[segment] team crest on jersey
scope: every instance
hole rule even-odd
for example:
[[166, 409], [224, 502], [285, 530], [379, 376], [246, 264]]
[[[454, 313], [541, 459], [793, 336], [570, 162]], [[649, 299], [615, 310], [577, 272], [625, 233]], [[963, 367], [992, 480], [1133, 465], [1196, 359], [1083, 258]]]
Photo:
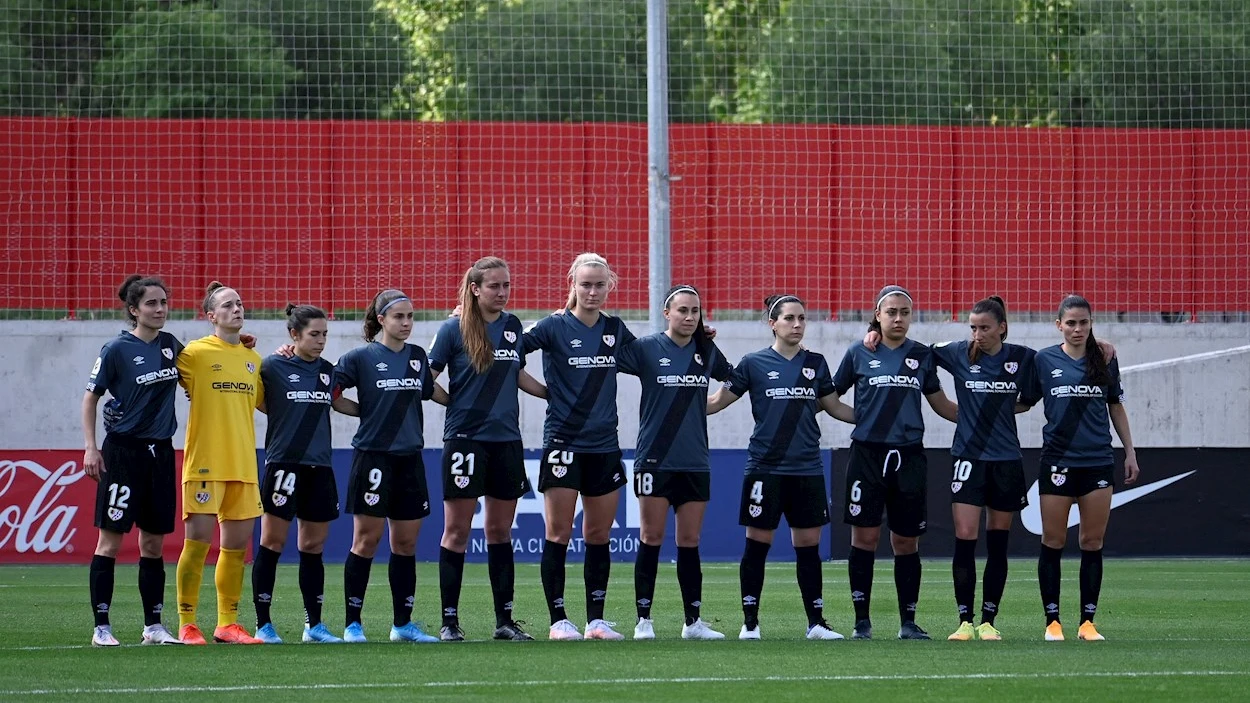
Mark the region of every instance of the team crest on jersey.
[[379, 502], [380, 498], [379, 494], [372, 492], [366, 492], [363, 497], [364, 497], [364, 501], [367, 505], [372, 506], [376, 505]]
[[205, 491], [198, 491], [195, 495], [195, 499], [197, 503], [204, 504], [208, 502], [211, 496], [209, 492]]
[[247, 362], [246, 366], [249, 374], [255, 373], [256, 368], [254, 363], [250, 362]]
[[814, 379], [815, 373], [814, 369], [806, 367], [802, 369], [802, 374], [806, 379], [810, 380]]
[[563, 466], [552, 466], [552, 474], [557, 478], [563, 478], [567, 473], [567, 467]]
[[607, 346], [611, 347], [615, 345], [615, 335], [606, 334], [601, 337]]
[[508, 330], [509, 331], [504, 331], [503, 335], [507, 342], [511, 344], [516, 342], [516, 333], [512, 331]]
[[960, 481], [955, 481], [951, 483], [951, 489], [952, 493], [958, 493], [961, 489], [964, 483]]
[[319, 378], [322, 384], [328, 386], [330, 383], [330, 375], [326, 373], [319, 374]]
[[853, 503], [848, 506], [848, 512], [853, 516], [858, 516], [861, 511], [861, 506]]
[[454, 482], [457, 488], [463, 489], [467, 488], [470, 482], [470, 478], [467, 476], [454, 476]]
[[758, 518], [762, 513], [762, 507], [758, 505], [752, 505], [748, 507], [748, 511], [751, 517]]
[[915, 359], [911, 358], [905, 359], [905, 363], [907, 367], [913, 370], [917, 369], [919, 365], [919, 361]]
[[414, 360], [410, 360], [409, 364], [411, 368], [415, 371], [419, 373], [421, 372], [422, 364], [420, 360]]
[[1014, 374], [1018, 369], [1018, 362], [1006, 362], [1004, 365], [1004, 369], [1009, 373]]
[[173, 351], [171, 348], [162, 348], [162, 355], [167, 359], [171, 360], [174, 358]]
[[124, 515], [123, 511], [117, 508], [111, 507], [107, 510], [110, 520], [116, 521], [120, 521]]
[[271, 496], [272, 503], [277, 507], [284, 506], [287, 501], [287, 497], [279, 492], [274, 492]]
[[701, 355], [697, 353], [696, 352], [693, 356], [695, 363], [701, 365], [703, 364], [703, 361]]

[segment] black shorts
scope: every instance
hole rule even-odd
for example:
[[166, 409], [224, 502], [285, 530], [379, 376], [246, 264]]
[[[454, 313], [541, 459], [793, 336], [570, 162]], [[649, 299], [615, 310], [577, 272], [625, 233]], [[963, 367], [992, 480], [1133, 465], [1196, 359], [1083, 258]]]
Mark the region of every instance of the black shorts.
[[551, 488], [569, 488], [591, 497], [607, 495], [626, 485], [627, 481], [621, 452], [592, 453], [546, 448], [542, 452], [538, 490], [544, 492]]
[[1114, 464], [1100, 467], [1062, 467], [1043, 460], [1039, 468], [1038, 482], [1040, 495], [1056, 495], [1077, 498], [1104, 488], [1112, 488], [1114, 484]]
[[817, 527], [829, 524], [829, 506], [827, 489], [824, 475], [792, 475], [761, 472], [746, 473], [742, 486], [739, 525], [768, 530], [776, 530], [784, 513], [788, 526], [797, 529]]
[[525, 472], [522, 441], [488, 442], [452, 439], [444, 442], [442, 457], [443, 500], [476, 499], [485, 495], [500, 500], [515, 500], [529, 492], [531, 487]]
[[174, 531], [180, 478], [176, 473], [174, 452], [171, 439], [157, 440], [125, 437], [109, 433], [105, 438], [101, 450], [104, 470], [97, 485], [94, 522], [97, 528], [127, 534], [135, 524], [145, 533], [166, 535]]
[[888, 514], [889, 531], [904, 537], [919, 537], [927, 530], [927, 461], [921, 445], [899, 446], [852, 441], [847, 469], [844, 523], [859, 527], [879, 527], [882, 523], [883, 511]]
[[990, 461], [952, 457], [953, 463], [953, 472], [950, 486], [952, 502], [990, 508], [1002, 512], [1013, 512], [1021, 510], [1028, 505], [1026, 485], [1022, 460]]
[[689, 502], [708, 502], [710, 498], [710, 471], [683, 471], [641, 470], [636, 467], [633, 476], [634, 492], [637, 497], [652, 497], [666, 499], [675, 508]]
[[300, 521], [315, 522], [331, 522], [339, 517], [340, 509], [338, 492], [332, 467], [283, 463], [270, 463], [266, 465], [260, 491], [264, 512], [289, 522], [298, 517]]
[[353, 454], [353, 462], [348, 482], [347, 513], [398, 520], [416, 520], [426, 518], [430, 513], [429, 497], [423, 461], [420, 454], [406, 455], [367, 451], [356, 449]]

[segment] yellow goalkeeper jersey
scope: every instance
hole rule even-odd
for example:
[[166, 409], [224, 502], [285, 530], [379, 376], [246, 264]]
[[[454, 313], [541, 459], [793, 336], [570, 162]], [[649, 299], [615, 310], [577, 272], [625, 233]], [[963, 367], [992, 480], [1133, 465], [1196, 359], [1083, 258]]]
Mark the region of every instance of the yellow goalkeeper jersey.
[[260, 372], [261, 358], [255, 351], [238, 344], [229, 344], [214, 335], [189, 342], [177, 359], [181, 385], [187, 390], [191, 398], [183, 468], [183, 481], [232, 481], [258, 483], [258, 476], [254, 412], [264, 395]]

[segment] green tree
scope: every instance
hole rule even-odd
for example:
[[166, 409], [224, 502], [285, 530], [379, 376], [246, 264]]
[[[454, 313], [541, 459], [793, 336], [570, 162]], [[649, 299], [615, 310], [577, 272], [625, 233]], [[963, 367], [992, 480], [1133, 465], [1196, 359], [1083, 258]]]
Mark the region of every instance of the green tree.
[[412, 69], [412, 59], [408, 44], [399, 27], [388, 13], [378, 9], [374, 0], [217, 0], [217, 7], [231, 22], [264, 29], [284, 48], [287, 61], [300, 71], [300, 78], [290, 82], [278, 101], [276, 116], [292, 118], [331, 119], [375, 118], [386, 114], [406, 76]]
[[93, 74], [93, 111], [105, 116], [194, 118], [199, 117], [273, 117], [278, 100], [288, 85], [299, 79], [299, 72], [284, 60], [282, 51], [265, 30], [229, 22], [223, 13], [200, 3], [141, 10], [107, 42], [107, 56], [96, 63]]

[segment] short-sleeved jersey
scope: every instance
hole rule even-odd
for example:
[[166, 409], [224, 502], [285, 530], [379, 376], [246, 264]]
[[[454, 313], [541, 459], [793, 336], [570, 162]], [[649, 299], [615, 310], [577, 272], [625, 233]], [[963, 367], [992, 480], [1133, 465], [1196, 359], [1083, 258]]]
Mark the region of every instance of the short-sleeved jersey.
[[856, 441], [905, 446], [922, 443], [925, 429], [921, 408], [922, 397], [941, 390], [933, 352], [930, 347], [907, 338], [896, 350], [879, 343], [875, 352], [859, 344], [853, 344], [845, 354], [833, 378], [836, 390], [840, 395], [855, 387], [854, 406], [856, 425], [850, 436]]
[[433, 397], [434, 381], [429, 360], [424, 349], [417, 345], [407, 344], [397, 353], [377, 340], [364, 346], [350, 350], [340, 358], [335, 368], [335, 385], [338, 390], [356, 388], [360, 415], [360, 422], [351, 445], [360, 450], [405, 455], [418, 454], [424, 447], [422, 401]]
[[951, 452], [955, 457], [988, 461], [1008, 461], [1021, 459], [1021, 453], [1014, 408], [1018, 399], [1030, 405], [1040, 399], [1031, 395], [1032, 390], [1025, 387], [1024, 380], [1032, 377], [1036, 352], [1028, 347], [1005, 343], [996, 355], [980, 354], [976, 362], [969, 361], [970, 341], [935, 344], [933, 350], [937, 365], [953, 374], [958, 405], [958, 417]]
[[479, 374], [471, 364], [464, 347], [459, 318], [448, 319], [440, 328], [430, 351], [430, 363], [436, 373], [448, 368], [451, 403], [446, 412], [444, 439], [466, 439], [478, 441], [515, 441], [521, 439], [519, 424], [518, 376], [525, 363], [521, 321], [505, 310], [497, 320], [486, 325], [486, 335], [493, 350], [494, 360], [490, 368]]
[[618, 367], [622, 372], [638, 376], [641, 382], [640, 425], [635, 456], [635, 466], [648, 470], [681, 471], [710, 471], [707, 429], [707, 398], [709, 377], [722, 381], [728, 380], [733, 368], [715, 344], [709, 341], [702, 344], [692, 342], [680, 347], [663, 332], [639, 339], [618, 352]]
[[577, 452], [602, 453], [616, 451], [619, 447], [617, 429], [618, 419], [616, 400], [619, 351], [636, 339], [620, 318], [601, 313], [595, 325], [587, 326], [572, 313], [544, 317], [524, 333], [524, 353], [543, 350], [543, 378], [548, 389], [547, 408], [544, 426], [544, 447], [567, 449]]
[[266, 463], [286, 463], [319, 466], [331, 466], [331, 439], [330, 414], [332, 399], [334, 365], [322, 358], [307, 361], [297, 356], [289, 358], [273, 354], [262, 361], [261, 375], [265, 391], [265, 403], [268, 420], [265, 443]]
[[1036, 371], [1031, 383], [1033, 396], [1042, 396], [1047, 421], [1043, 431], [1043, 446], [1041, 456], [1043, 463], [1067, 467], [1105, 466], [1114, 462], [1109, 423], [1108, 403], [1116, 404], [1124, 402], [1118, 360], [1112, 359], [1108, 365], [1110, 381], [1107, 385], [1092, 385], [1086, 379], [1086, 358], [1073, 359], [1064, 352], [1060, 344], [1037, 351]]
[[255, 351], [240, 344], [230, 344], [215, 336], [208, 336], [189, 343], [177, 360], [180, 382], [191, 397], [183, 470], [183, 481], [234, 481], [257, 484], [258, 478], [254, 413], [265, 393], [260, 372], [261, 358]]
[[818, 399], [835, 392], [827, 361], [822, 355], [806, 350], [800, 350], [793, 359], [788, 359], [769, 347], [746, 355], [734, 369], [725, 387], [739, 397], [749, 393], [755, 426], [748, 445], [747, 473], [756, 472], [801, 475], [811, 475], [824, 473], [819, 450], [820, 431], [816, 416], [821, 410]]
[[151, 343], [145, 342], [130, 332], [124, 331], [104, 344], [95, 362], [85, 389], [102, 397], [106, 392], [112, 395], [105, 413], [106, 431], [140, 439], [170, 439], [177, 428], [174, 410], [174, 400], [179, 374], [176, 361], [183, 348], [182, 343], [169, 333], [161, 331]]

